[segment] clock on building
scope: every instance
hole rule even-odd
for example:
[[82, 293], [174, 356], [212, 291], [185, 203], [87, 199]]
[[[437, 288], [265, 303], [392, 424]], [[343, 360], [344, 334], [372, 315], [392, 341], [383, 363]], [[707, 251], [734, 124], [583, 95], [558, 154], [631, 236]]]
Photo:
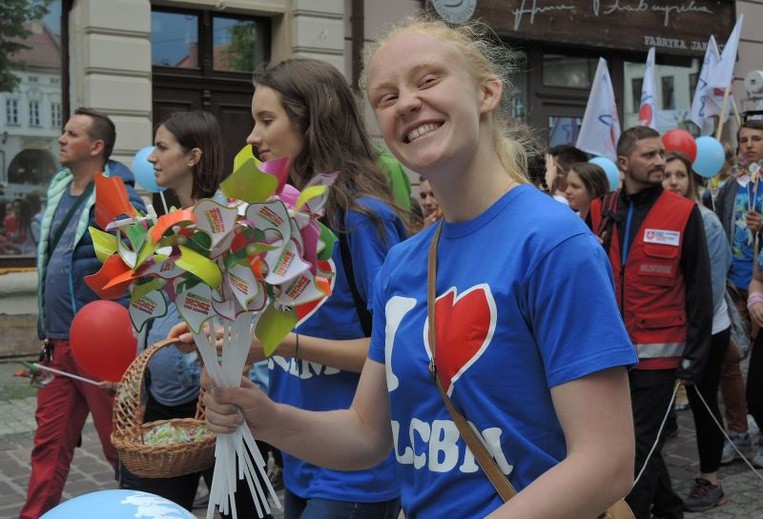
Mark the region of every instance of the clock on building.
[[455, 25], [463, 23], [469, 19], [474, 13], [476, 6], [477, 0], [432, 0], [432, 4], [439, 15], [447, 22]]

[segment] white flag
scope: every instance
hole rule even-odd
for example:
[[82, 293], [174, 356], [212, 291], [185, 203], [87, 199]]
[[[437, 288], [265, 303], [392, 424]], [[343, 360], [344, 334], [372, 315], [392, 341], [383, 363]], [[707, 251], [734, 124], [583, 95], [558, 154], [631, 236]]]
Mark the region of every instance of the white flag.
[[617, 161], [617, 154], [616, 149], [621, 130], [611, 79], [604, 59], [600, 57], [576, 145], [579, 149], [595, 155], [606, 157], [613, 161]]
[[[720, 56], [720, 60], [716, 66], [712, 68], [708, 80], [709, 94], [707, 98], [707, 106], [712, 111], [712, 115], [720, 114], [724, 96], [726, 89], [730, 87], [732, 83], [734, 75], [734, 68], [736, 61], [739, 42], [744, 18], [743, 13], [739, 18], [732, 31]], [[729, 105], [727, 105], [725, 112], [726, 117], [729, 112]]]
[[714, 103], [708, 104], [708, 98], [713, 96], [709, 81], [711, 74], [720, 61], [720, 56], [714, 36], [710, 35], [705, 54], [698, 78], [691, 106], [690, 118], [700, 129], [702, 135], [708, 135], [712, 134], [714, 127], [714, 123], [711, 117], [717, 114], [718, 110]]
[[638, 119], [638, 124], [642, 126], [647, 126], [656, 129], [656, 99], [655, 95], [656, 91], [655, 58], [655, 48], [651, 47], [648, 52], [644, 73]]
[[552, 128], [549, 133], [548, 142], [548, 146], [551, 147], [561, 145], [574, 145], [577, 139], [579, 131], [579, 126], [578, 119], [573, 117], [557, 117]]

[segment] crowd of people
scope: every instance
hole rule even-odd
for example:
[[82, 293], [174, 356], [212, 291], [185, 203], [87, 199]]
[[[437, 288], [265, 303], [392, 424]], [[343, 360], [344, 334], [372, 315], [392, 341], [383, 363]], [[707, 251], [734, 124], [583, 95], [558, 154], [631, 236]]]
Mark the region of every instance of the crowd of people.
[[34, 255], [39, 241], [41, 210], [40, 196], [35, 192], [7, 201], [0, 198], [0, 255], [23, 255], [27, 256]]
[[[763, 333], [763, 256], [758, 254], [763, 200], [752, 165], [763, 161], [763, 121], [745, 121], [737, 136], [739, 147], [724, 186], [703, 187], [685, 155], [666, 151], [658, 131], [639, 126], [624, 131], [616, 147], [622, 186], [612, 192], [605, 172], [571, 144], [539, 151], [526, 140], [527, 131], [501, 112], [507, 74], [496, 65], [476, 23], [455, 27], [418, 17], [401, 24], [373, 46], [366, 63], [363, 86], [390, 154], [372, 145], [351, 88], [337, 68], [319, 61], [298, 58], [275, 63], [254, 77], [253, 129], [246, 141], [262, 161], [291, 156], [290, 183], [301, 190], [318, 171], [340, 171], [330, 190], [325, 221], [338, 237], [333, 253], [336, 277], [332, 295], [290, 332], [267, 360], [255, 336], [240, 388], [217, 388], [199, 366], [196, 354], [166, 347], [148, 363], [145, 421], [192, 416], [203, 385], [208, 429], [221, 435], [250, 426], [264, 454], [273, 453], [283, 470], [286, 519], [422, 517], [596, 517], [624, 497], [637, 519], [675, 518], [725, 502], [718, 467], [751, 450], [747, 411], [763, 424]], [[87, 227], [94, 224], [93, 177], [98, 170], [124, 179], [133, 205], [143, 209], [128, 168], [110, 159], [116, 129], [106, 114], [78, 108], [59, 139], [62, 170], [53, 178], [38, 226], [39, 328], [44, 360], [62, 370], [87, 376], [70, 353], [68, 329], [76, 310], [97, 297], [82, 280], [100, 268]], [[92, 411], [104, 451], [123, 487], [152, 491], [191, 510], [201, 473], [163, 479], [139, 478], [122, 467], [109, 440], [113, 391], [61, 377], [39, 391], [31, 475], [22, 519], [37, 518], [58, 503], [87, 412]], [[151, 156], [158, 183], [184, 209], [202, 198], [220, 198], [223, 144], [219, 124], [210, 113], [195, 111], [173, 114], [157, 126]], [[662, 454], [664, 419], [679, 386], [685, 387], [696, 427], [700, 471], [688, 497], [675, 494]], [[139, 337], [144, 347], [168, 336], [187, 344], [194, 341], [173, 305]], [[739, 312], [754, 340], [746, 383], [739, 367], [743, 348], [732, 339], [733, 312]], [[450, 406], [466, 417], [485, 445], [497, 473], [466, 444]], [[244, 484], [237, 493], [238, 516], [255, 516], [252, 500]], [[403, 165], [419, 176], [419, 200], [412, 199]], [[511, 499], [496, 491], [496, 478], [517, 492]], [[751, 461], [763, 468], [763, 444]], [[725, 421], [731, 443], [714, 423]]]

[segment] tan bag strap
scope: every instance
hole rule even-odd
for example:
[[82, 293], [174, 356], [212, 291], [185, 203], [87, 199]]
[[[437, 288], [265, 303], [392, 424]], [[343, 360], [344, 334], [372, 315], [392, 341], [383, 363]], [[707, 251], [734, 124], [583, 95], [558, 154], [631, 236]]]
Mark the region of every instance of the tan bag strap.
[[453, 420], [479, 465], [501, 498], [506, 501], [516, 495], [516, 491], [506, 476], [501, 470], [480, 437], [454, 405], [443, 388], [438, 375], [435, 361], [436, 347], [435, 305], [436, 293], [437, 244], [438, 244], [442, 228], [442, 220], [437, 228], [429, 250], [427, 286], [427, 311], [429, 324], [428, 333], [428, 340], [432, 358], [429, 369], [437, 387]]

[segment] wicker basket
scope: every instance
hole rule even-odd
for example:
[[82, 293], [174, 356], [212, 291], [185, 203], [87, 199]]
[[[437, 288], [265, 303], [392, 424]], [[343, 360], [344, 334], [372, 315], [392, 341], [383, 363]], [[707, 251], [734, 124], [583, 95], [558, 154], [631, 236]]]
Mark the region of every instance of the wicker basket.
[[174, 426], [194, 430], [199, 426], [205, 426], [204, 411], [200, 396], [195, 418], [163, 420], [143, 424], [143, 408], [141, 401], [144, 373], [150, 359], [160, 348], [174, 346], [175, 340], [164, 340], [156, 343], [136, 358], [128, 368], [120, 383], [115, 400], [113, 416], [114, 430], [111, 436], [112, 443], [118, 452], [121, 461], [134, 475], [150, 478], [168, 478], [205, 470], [214, 464], [215, 437], [212, 435], [200, 441], [160, 445], [144, 444], [144, 434], [161, 424], [169, 422]]

